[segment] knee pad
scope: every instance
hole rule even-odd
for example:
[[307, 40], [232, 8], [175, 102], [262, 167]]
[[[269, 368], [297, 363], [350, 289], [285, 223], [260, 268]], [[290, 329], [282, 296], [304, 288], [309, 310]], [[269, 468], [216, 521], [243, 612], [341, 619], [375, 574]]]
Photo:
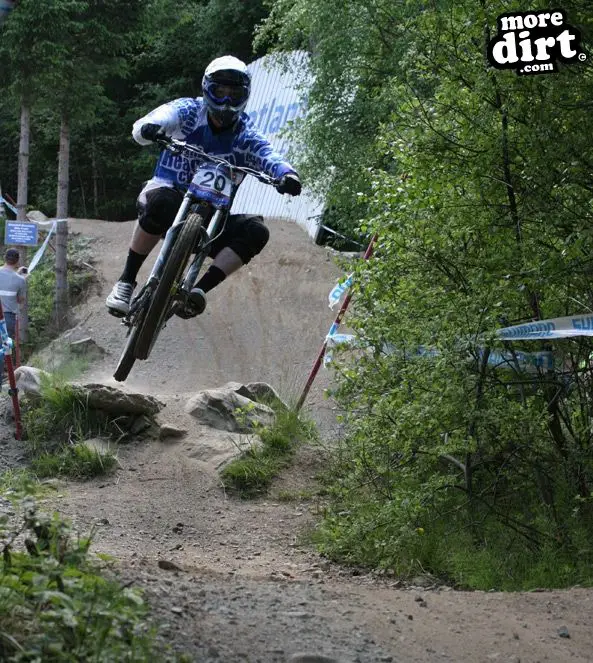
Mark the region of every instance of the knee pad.
[[262, 216], [234, 215], [232, 222], [232, 234], [227, 245], [240, 256], [244, 264], [249, 263], [251, 259], [261, 252], [269, 240], [269, 229], [264, 225]]
[[259, 217], [253, 217], [248, 225], [248, 235], [251, 242], [254, 254], [255, 255], [261, 252], [267, 243], [270, 235], [269, 230], [263, 223], [263, 218]]
[[153, 235], [163, 235], [172, 225], [182, 200], [183, 196], [179, 191], [166, 187], [163, 187], [146, 192], [144, 203], [139, 198], [138, 205], [139, 213], [138, 220], [140, 227], [146, 232]]

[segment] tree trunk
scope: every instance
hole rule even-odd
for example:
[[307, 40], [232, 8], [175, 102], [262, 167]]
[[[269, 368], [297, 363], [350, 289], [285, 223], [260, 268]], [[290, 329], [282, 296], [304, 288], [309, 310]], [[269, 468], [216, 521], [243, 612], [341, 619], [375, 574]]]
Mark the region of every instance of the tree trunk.
[[91, 143], [91, 161], [92, 169], [93, 191], [93, 218], [98, 219], [98, 181], [99, 177], [97, 169], [96, 160], [96, 151], [95, 147], [94, 136]]
[[68, 308], [67, 250], [68, 240], [68, 226], [66, 221], [68, 213], [69, 175], [70, 129], [67, 115], [63, 112], [60, 133], [59, 157], [58, 166], [58, 180], [56, 216], [59, 220], [57, 224], [56, 243], [56, 323], [59, 330], [63, 329], [67, 326]]
[[[17, 221], [27, 221], [26, 212], [26, 207], [28, 203], [28, 185], [29, 165], [30, 143], [30, 109], [29, 102], [24, 96], [21, 101], [20, 135], [18, 165], [17, 202], [16, 206], [17, 210]], [[19, 325], [19, 341], [22, 345], [26, 343], [28, 339], [28, 331], [29, 325], [27, 291], [20, 306]], [[27, 247], [21, 247], [21, 263], [26, 266], [28, 262]]]
[[20, 139], [19, 147], [18, 168], [17, 203], [17, 221], [26, 221], [26, 208], [28, 201], [28, 185], [29, 163], [30, 129], [30, 108], [27, 100], [23, 98], [21, 108]]

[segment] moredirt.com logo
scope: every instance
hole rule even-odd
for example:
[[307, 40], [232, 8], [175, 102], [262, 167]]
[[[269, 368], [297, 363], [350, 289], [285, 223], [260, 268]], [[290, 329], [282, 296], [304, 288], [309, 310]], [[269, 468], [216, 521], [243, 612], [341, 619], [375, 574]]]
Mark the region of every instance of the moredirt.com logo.
[[556, 10], [501, 14], [497, 19], [498, 33], [489, 43], [487, 53], [489, 62], [495, 67], [501, 69], [514, 68], [519, 75], [547, 73], [557, 71], [557, 61], [568, 63], [585, 60], [587, 56], [580, 48], [581, 36], [579, 30], [566, 23], [566, 14], [561, 8]]

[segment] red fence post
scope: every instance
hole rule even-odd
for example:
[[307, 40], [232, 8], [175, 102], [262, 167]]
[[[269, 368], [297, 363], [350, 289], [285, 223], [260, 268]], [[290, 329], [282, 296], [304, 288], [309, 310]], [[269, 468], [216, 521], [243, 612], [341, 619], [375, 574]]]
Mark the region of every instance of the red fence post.
[[[22, 439], [22, 426], [20, 410], [20, 405], [18, 399], [18, 391], [15, 378], [11, 353], [7, 353], [4, 357], [5, 366], [8, 374], [10, 387], [8, 392], [12, 399], [15, 422], [15, 437], [18, 441]], [[0, 331], [6, 331], [6, 327], [2, 305], [0, 300]], [[2, 341], [1, 336], [0, 338], [0, 344]]]
[[[327, 346], [327, 337], [326, 337], [317, 356], [310, 373], [302, 393], [296, 406], [296, 410], [299, 411], [304, 403], [310, 389], [321, 365]], [[330, 330], [337, 329], [341, 322], [350, 302], [352, 296], [350, 291], [346, 297]], [[363, 257], [364, 260], [368, 260], [371, 256], [373, 251], [373, 246], [377, 239], [377, 234], [375, 234], [370, 241]]]
[[21, 363], [20, 340], [20, 313], [16, 316], [15, 339], [13, 339], [15, 346], [15, 366], [16, 368], [20, 367]]

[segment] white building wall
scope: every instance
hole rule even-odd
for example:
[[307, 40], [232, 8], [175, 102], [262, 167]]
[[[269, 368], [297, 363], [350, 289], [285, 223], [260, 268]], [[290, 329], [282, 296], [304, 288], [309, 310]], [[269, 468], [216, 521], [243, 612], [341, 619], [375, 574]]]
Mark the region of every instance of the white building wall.
[[[274, 63], [271, 56], [264, 56], [247, 66], [252, 75], [251, 95], [246, 109], [260, 131], [282, 155], [287, 153], [290, 141], [278, 134], [292, 120], [305, 115], [306, 107], [302, 97], [302, 92], [297, 90], [297, 83], [291, 72], [282, 71], [279, 65]], [[299, 197], [293, 197], [280, 194], [274, 189], [249, 176], [241, 186], [233, 204], [233, 213], [254, 213], [269, 217], [283, 217], [295, 221], [306, 230], [311, 237], [315, 238], [318, 231], [318, 220], [308, 218], [321, 213], [324, 205], [305, 189]], [[291, 56], [293, 62], [300, 68], [307, 66], [307, 54], [302, 51], [295, 51]]]

